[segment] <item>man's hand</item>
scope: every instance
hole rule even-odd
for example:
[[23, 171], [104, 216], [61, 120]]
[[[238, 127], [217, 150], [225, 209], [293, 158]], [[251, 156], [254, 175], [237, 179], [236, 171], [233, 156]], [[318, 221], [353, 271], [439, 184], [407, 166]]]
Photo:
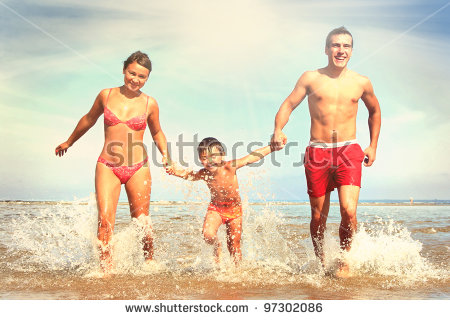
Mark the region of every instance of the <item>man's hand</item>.
[[277, 151], [283, 149], [287, 142], [287, 138], [285, 134], [281, 131], [277, 131], [279, 132], [274, 132], [271, 139], [271, 148], [273, 151]]
[[364, 150], [365, 157], [364, 162], [364, 166], [369, 167], [372, 165], [376, 158], [376, 148], [370, 146]]

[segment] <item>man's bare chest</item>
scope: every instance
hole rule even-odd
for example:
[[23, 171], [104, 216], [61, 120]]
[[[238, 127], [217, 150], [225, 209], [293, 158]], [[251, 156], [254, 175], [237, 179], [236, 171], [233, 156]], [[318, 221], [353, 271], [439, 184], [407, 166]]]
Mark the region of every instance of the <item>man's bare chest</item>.
[[308, 91], [308, 97], [310, 101], [322, 104], [334, 104], [343, 105], [354, 104], [358, 102], [361, 97], [363, 93], [363, 89], [361, 85], [356, 81], [352, 80], [323, 79], [321, 80], [315, 81], [309, 86]]

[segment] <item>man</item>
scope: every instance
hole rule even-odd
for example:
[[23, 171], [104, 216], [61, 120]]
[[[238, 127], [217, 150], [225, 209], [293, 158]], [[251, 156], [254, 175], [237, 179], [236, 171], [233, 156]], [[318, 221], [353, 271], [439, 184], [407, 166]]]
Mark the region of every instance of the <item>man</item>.
[[[275, 118], [275, 127], [271, 143], [275, 150], [282, 149], [287, 139], [282, 130], [287, 123], [292, 112], [303, 100], [307, 95], [311, 120], [310, 137], [310, 144], [306, 151], [305, 160], [305, 167], [311, 210], [310, 232], [316, 256], [324, 263], [323, 240], [330, 203], [330, 193], [337, 186], [341, 216], [341, 221], [339, 233], [341, 249], [350, 251], [352, 238], [357, 228], [356, 210], [361, 184], [361, 173], [362, 161], [367, 168], [375, 161], [377, 144], [381, 123], [381, 114], [379, 104], [369, 79], [348, 69], [347, 64], [352, 54], [353, 42], [352, 36], [346, 28], [341, 27], [331, 31], [327, 36], [325, 52], [328, 57], [328, 66], [317, 70], [305, 72], [299, 79], [294, 89], [282, 104]], [[356, 142], [356, 118], [359, 98], [363, 101], [369, 112], [370, 145], [363, 151]], [[345, 277], [351, 276], [347, 262], [341, 260], [336, 276]]]

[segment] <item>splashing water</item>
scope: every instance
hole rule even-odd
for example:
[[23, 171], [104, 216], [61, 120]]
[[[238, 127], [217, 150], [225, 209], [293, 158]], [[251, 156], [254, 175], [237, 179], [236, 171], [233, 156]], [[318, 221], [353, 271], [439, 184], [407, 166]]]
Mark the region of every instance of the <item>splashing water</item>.
[[17, 264], [24, 270], [42, 269], [49, 270], [78, 270], [82, 271], [91, 269], [95, 259], [96, 253], [93, 245], [96, 240], [96, 231], [97, 219], [95, 197], [91, 196], [89, 203], [84, 205], [79, 201], [67, 204], [61, 203], [40, 208], [36, 211], [25, 207], [7, 223], [6, 229], [11, 233], [12, 237], [7, 241], [6, 246], [10, 252], [22, 253]]
[[[212, 248], [202, 240], [201, 231], [206, 204], [178, 204], [168, 203], [152, 205], [155, 243], [155, 263], [145, 263], [141, 243], [143, 231], [138, 222], [129, 218], [127, 206], [120, 205], [113, 242], [114, 275], [165, 275], [176, 278], [190, 275], [197, 279], [207, 279], [224, 283], [236, 283], [266, 285], [289, 285], [302, 282], [314, 287], [326, 287], [330, 281], [315, 256], [309, 235], [308, 206], [289, 205], [279, 205], [271, 203], [251, 204], [243, 196], [244, 217], [242, 242], [243, 262], [239, 267], [235, 267], [224, 246], [224, 258], [218, 266], [213, 261]], [[95, 197], [91, 196], [87, 204], [79, 201], [66, 204], [42, 205], [37, 208], [24, 207], [7, 221], [5, 228], [10, 236], [2, 237], [1, 241], [11, 255], [17, 256], [9, 262], [9, 268], [20, 271], [60, 271], [95, 278], [99, 270], [96, 233], [97, 227], [97, 213]], [[348, 262], [357, 279], [381, 279], [382, 287], [401, 286], [410, 286], [418, 282], [432, 280], [448, 279], [448, 271], [438, 268], [421, 255], [423, 244], [413, 239], [406, 227], [389, 219], [380, 218], [376, 221], [360, 223], [359, 230], [354, 237], [351, 252], [342, 253], [339, 249], [338, 234], [339, 223], [330, 222], [324, 239], [324, 250], [329, 266], [342, 257]], [[221, 227], [217, 236], [225, 244], [225, 227]]]
[[425, 282], [430, 278], [438, 279], [448, 276], [448, 272], [439, 269], [434, 266], [425, 258], [421, 254], [423, 244], [417, 240], [413, 240], [410, 232], [406, 227], [402, 226], [390, 219], [385, 221], [379, 217], [378, 223], [369, 225], [361, 224], [360, 229], [355, 236], [352, 245], [352, 250], [345, 254], [345, 258], [356, 272], [361, 275], [367, 274], [374, 275], [393, 277], [397, 278], [404, 286], [418, 281]]

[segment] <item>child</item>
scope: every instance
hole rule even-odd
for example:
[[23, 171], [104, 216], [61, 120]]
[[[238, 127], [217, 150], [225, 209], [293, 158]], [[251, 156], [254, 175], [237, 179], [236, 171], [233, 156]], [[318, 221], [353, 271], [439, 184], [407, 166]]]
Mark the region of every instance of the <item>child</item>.
[[217, 139], [209, 137], [202, 140], [197, 149], [200, 160], [204, 168], [197, 172], [191, 171], [173, 166], [166, 168], [167, 173], [192, 181], [203, 180], [206, 182], [211, 194], [211, 201], [208, 207], [203, 226], [203, 237], [206, 242], [214, 246], [214, 253], [216, 262], [219, 262], [221, 251], [221, 245], [217, 238], [217, 231], [221, 224], [226, 224], [227, 242], [227, 247], [236, 264], [240, 261], [242, 256], [241, 252], [240, 243], [242, 228], [242, 209], [238, 183], [236, 174], [236, 170], [248, 164], [256, 162], [273, 151], [270, 146], [263, 147], [240, 159], [229, 161], [223, 161], [225, 153], [222, 145]]

